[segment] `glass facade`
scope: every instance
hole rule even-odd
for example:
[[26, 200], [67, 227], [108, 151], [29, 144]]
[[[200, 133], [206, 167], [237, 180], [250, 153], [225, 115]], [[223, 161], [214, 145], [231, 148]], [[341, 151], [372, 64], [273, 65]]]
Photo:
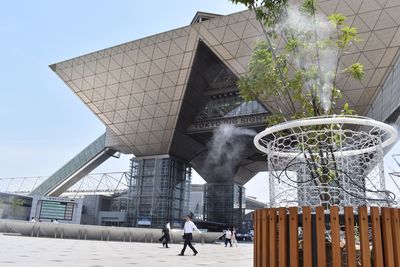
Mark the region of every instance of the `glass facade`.
[[379, 91], [372, 105], [367, 114], [367, 116], [388, 123], [399, 123], [400, 121], [398, 121], [400, 113], [400, 58], [398, 58], [397, 61], [388, 75], [385, 82], [382, 87]]
[[0, 193], [0, 219], [26, 220], [30, 220], [29, 216], [31, 211], [32, 203], [32, 198], [30, 197], [23, 196], [5, 193]]
[[195, 121], [200, 121], [212, 119], [232, 117], [248, 115], [256, 114], [261, 113], [267, 113], [268, 111], [264, 106], [257, 101], [253, 101], [245, 102], [241, 97], [238, 92], [230, 92], [217, 95], [210, 96], [210, 98], [200, 113], [196, 117]]
[[241, 228], [243, 217], [244, 219], [245, 203], [245, 188], [237, 184], [231, 183], [207, 183], [205, 186], [205, 218], [207, 221], [216, 222], [226, 223], [228, 227], [235, 227], [239, 230]]
[[140, 159], [134, 158], [131, 161], [132, 183], [129, 202], [128, 217], [132, 225], [136, 227], [144, 227], [161, 228], [167, 221], [174, 222], [179, 221], [189, 213], [189, 203], [191, 175], [191, 169], [190, 165], [171, 157], [163, 158]]

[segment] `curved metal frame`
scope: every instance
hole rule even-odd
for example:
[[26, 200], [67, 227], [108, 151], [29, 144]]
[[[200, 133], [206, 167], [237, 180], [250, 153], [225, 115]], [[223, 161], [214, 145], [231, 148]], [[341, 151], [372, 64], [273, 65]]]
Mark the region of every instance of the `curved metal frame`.
[[[389, 196], [391, 192], [386, 190], [383, 174], [383, 149], [391, 146], [398, 140], [398, 133], [396, 129], [389, 125], [369, 118], [357, 116], [334, 116], [314, 117], [289, 121], [267, 128], [255, 136], [254, 143], [257, 149], [268, 155], [268, 168], [270, 172], [270, 203], [280, 205], [284, 204], [293, 197], [303, 204], [310, 205], [314, 203], [349, 205], [359, 203], [385, 205], [393, 200]], [[336, 173], [335, 178], [329, 177], [320, 181], [316, 173], [322, 166]], [[365, 169], [367, 173], [360, 172], [360, 168]], [[320, 157], [321, 161], [314, 161]]]
[[[366, 117], [356, 116], [328, 116], [324, 117], [314, 117], [290, 121], [278, 124], [274, 126], [266, 128], [266, 129], [255, 136], [254, 143], [257, 149], [267, 154], [271, 151], [268, 148], [262, 145], [263, 141], [262, 138], [281, 131], [302, 127], [320, 125], [346, 124], [350, 125], [367, 126], [378, 128], [388, 134], [389, 134], [389, 138], [383, 141], [381, 145], [384, 148], [393, 145], [398, 139], [398, 133], [396, 129], [389, 125]], [[377, 149], [375, 145], [364, 149], [335, 152], [338, 156], [348, 156], [369, 153]], [[291, 157], [298, 156], [298, 153], [282, 152], [278, 152], [280, 156], [284, 156]], [[380, 136], [386, 135], [384, 134]]]

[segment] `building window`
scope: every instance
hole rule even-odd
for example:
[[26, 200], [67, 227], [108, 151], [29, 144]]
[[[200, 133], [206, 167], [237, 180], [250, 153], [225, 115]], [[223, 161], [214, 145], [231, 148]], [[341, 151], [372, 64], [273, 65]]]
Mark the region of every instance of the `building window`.
[[221, 118], [234, 117], [254, 114], [265, 113], [269, 113], [266, 107], [261, 104], [256, 100], [252, 101], [246, 102], [242, 99], [238, 92], [230, 92], [227, 93], [216, 95], [211, 96], [209, 100], [203, 108], [201, 112], [196, 116], [195, 121], [200, 121]]

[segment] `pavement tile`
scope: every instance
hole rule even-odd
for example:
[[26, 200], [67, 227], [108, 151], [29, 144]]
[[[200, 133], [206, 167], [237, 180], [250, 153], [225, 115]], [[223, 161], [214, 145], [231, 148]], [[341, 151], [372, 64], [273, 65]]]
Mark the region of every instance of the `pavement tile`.
[[169, 249], [163, 248], [160, 243], [140, 243], [82, 240], [60, 239], [29, 237], [14, 235], [0, 234], [0, 251], [2, 251], [0, 259], [0, 266], [27, 266], [31, 267], [40, 266], [55, 266], [59, 267], [68, 266], [90, 266], [95, 267], [106, 266], [141, 266], [146, 267], [159, 266], [165, 264], [173, 264], [173, 266], [206, 266], [249, 267], [253, 266], [253, 245], [249, 243], [239, 243], [238, 247], [224, 247], [222, 243], [210, 244], [194, 244], [199, 253], [195, 258], [192, 252], [188, 247], [183, 258], [176, 255], [181, 251], [183, 244], [171, 244]]

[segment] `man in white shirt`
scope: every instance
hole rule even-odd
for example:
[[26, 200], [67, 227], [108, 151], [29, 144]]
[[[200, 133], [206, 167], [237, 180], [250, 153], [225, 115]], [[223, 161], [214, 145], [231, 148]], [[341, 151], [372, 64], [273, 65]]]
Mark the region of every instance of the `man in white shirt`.
[[226, 248], [229, 241], [230, 247], [232, 247], [231, 239], [232, 237], [232, 233], [231, 231], [229, 227], [228, 229], [225, 233], [225, 246]]
[[184, 246], [180, 254], [177, 255], [182, 256], [184, 256], [184, 253], [187, 246], [189, 246], [192, 250], [194, 254], [192, 255], [195, 256], [199, 253], [198, 252], [193, 246], [191, 242], [193, 238], [193, 230], [195, 230], [200, 233], [202, 232], [198, 230], [195, 224], [191, 221], [192, 218], [189, 214], [186, 218], [186, 221], [184, 227], [184, 233], [183, 237], [185, 241], [184, 242]]

